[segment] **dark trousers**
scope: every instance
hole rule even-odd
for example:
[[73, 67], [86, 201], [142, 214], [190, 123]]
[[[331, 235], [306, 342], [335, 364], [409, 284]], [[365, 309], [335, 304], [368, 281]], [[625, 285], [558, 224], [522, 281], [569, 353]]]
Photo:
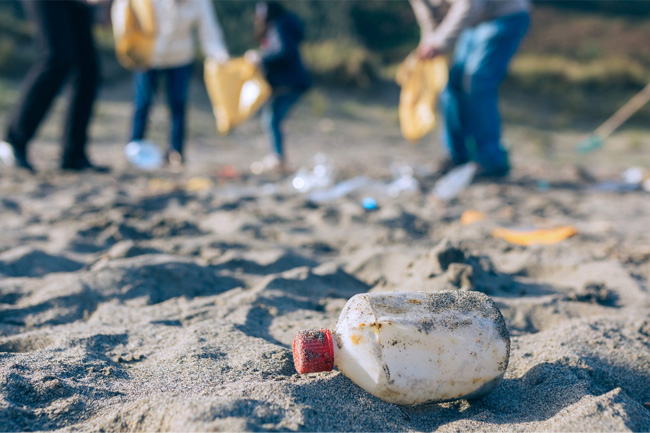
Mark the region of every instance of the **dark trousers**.
[[75, 1], [24, 0], [23, 4], [28, 15], [36, 25], [36, 39], [39, 55], [38, 59], [27, 74], [20, 100], [9, 117], [6, 140], [13, 145], [18, 152], [26, 152], [27, 143], [32, 139], [67, 77], [71, 80], [72, 88], [67, 115], [63, 128], [62, 142], [64, 162], [77, 161], [84, 158], [88, 127], [99, 81], [98, 61], [91, 30], [92, 22], [92, 9], [86, 3]]
[[188, 90], [193, 64], [178, 67], [141, 71], [134, 73], [135, 109], [131, 140], [139, 140], [144, 139], [149, 113], [160, 75], [165, 75], [168, 102], [171, 114], [171, 148], [182, 154], [184, 145], [185, 133], [185, 115]]

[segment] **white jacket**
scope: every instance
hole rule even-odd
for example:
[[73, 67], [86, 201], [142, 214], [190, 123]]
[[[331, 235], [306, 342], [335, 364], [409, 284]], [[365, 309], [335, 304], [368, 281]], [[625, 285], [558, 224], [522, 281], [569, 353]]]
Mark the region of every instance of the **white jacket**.
[[[198, 32], [201, 50], [206, 57], [222, 61], [227, 60], [228, 54], [221, 28], [217, 21], [216, 14], [210, 0], [152, 0], [156, 26], [156, 39], [151, 61], [151, 68], [165, 68], [181, 66], [193, 62], [196, 56], [195, 40], [193, 32], [196, 28]], [[126, 9], [129, 5], [129, 0], [115, 0], [111, 12], [114, 34], [118, 35], [124, 33], [124, 18]]]

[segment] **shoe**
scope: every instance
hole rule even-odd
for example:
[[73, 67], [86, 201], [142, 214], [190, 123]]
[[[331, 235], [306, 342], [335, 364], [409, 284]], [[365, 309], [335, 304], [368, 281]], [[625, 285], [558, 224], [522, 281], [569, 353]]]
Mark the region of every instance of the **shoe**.
[[0, 141], [0, 163], [8, 167], [12, 167], [17, 168], [24, 169], [30, 172], [34, 173], [35, 171], [33, 167], [28, 161], [25, 153], [17, 151], [14, 146], [9, 143], [4, 141]]
[[179, 168], [183, 166], [185, 161], [184, 162], [184, 158], [181, 153], [175, 150], [169, 150], [167, 151], [165, 156], [165, 160], [168, 165], [173, 168]]
[[490, 169], [489, 170], [482, 167], [480, 167], [476, 174], [474, 178], [476, 180], [497, 180], [506, 178], [509, 174], [511, 169], [512, 168], [508, 165], [502, 167]]
[[106, 166], [96, 165], [91, 162], [86, 156], [82, 156], [74, 159], [68, 160], [64, 160], [61, 165], [61, 169], [67, 171], [74, 171], [78, 172], [85, 171], [91, 171], [99, 173], [106, 173], [110, 172], [110, 167]]
[[444, 158], [440, 163], [436, 172], [435, 173], [439, 176], [443, 176], [445, 175], [455, 168], [463, 164], [456, 163], [453, 159], [449, 158]]
[[252, 173], [256, 175], [275, 172], [283, 175], [288, 174], [288, 168], [285, 161], [275, 154], [269, 154], [260, 161], [253, 162], [250, 168]]

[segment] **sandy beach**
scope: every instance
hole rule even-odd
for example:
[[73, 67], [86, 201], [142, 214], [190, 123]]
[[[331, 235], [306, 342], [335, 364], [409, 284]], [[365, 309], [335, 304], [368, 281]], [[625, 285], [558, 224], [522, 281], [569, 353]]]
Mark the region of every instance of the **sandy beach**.
[[[255, 119], [226, 138], [217, 137], [204, 88], [194, 86], [186, 169], [142, 172], [128, 166], [123, 153], [130, 109], [128, 83], [103, 89], [92, 133], [91, 157], [114, 168], [112, 174], [67, 174], [56, 170], [59, 148], [56, 140], [63, 107], [59, 105], [30, 149], [39, 174], [0, 171], [0, 431], [8, 431], [559, 431], [650, 431], [650, 268], [649, 195], [643, 191], [612, 192], [595, 187], [633, 165], [650, 167], [646, 146], [630, 146], [625, 134], [612, 137], [601, 152], [577, 156], [572, 147], [585, 135], [574, 130], [554, 133], [519, 124], [506, 124], [514, 159], [514, 171], [508, 181], [475, 183], [448, 204], [434, 200], [430, 193], [441, 151], [434, 135], [418, 145], [406, 143], [399, 134], [394, 91], [369, 101], [334, 92], [307, 96], [287, 125], [289, 158], [294, 169], [312, 165], [314, 153], [325, 153], [335, 169], [335, 181], [361, 176], [389, 183], [394, 161], [413, 167], [419, 189], [392, 197], [375, 195], [379, 208], [368, 212], [359, 203], [369, 192], [361, 190], [327, 203], [312, 204], [291, 186], [291, 176], [253, 175], [247, 167], [266, 153], [266, 141]], [[482, 291], [494, 299], [507, 321], [512, 340], [510, 363], [503, 383], [486, 398], [410, 407], [389, 404], [371, 396], [337, 371], [299, 377], [294, 368], [290, 348], [294, 333], [305, 328], [333, 327], [344, 304], [352, 295], [369, 291], [468, 290]], [[492, 229], [568, 226], [576, 227], [577, 235], [553, 245], [517, 246], [491, 236]], [[168, 122], [161, 105], [152, 118], [153, 140], [166, 144]], [[467, 209], [485, 213], [486, 220], [462, 226], [460, 218]], [[504, 116], [523, 108], [508, 99]]]

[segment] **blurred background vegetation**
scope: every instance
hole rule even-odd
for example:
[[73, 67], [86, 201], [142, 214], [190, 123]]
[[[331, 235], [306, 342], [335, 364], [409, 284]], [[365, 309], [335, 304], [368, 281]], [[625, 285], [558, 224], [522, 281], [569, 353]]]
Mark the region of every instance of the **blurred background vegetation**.
[[[513, 64], [503, 90], [518, 109], [513, 113], [520, 113], [521, 121], [531, 121], [527, 108], [532, 111], [543, 103], [554, 116], [548, 123], [554, 126], [579, 122], [581, 118], [603, 117], [607, 115], [650, 81], [650, 2], [621, 0], [548, 0], [534, 2], [532, 28]], [[305, 21], [308, 39], [304, 46], [305, 60], [319, 85], [341, 87], [369, 94], [377, 94], [377, 89], [395, 89], [393, 78], [397, 65], [418, 43], [419, 29], [407, 0], [331, 0], [327, 1], [287, 0], [285, 4]], [[26, 21], [18, 0], [0, 1], [0, 76], [18, 78], [26, 71], [35, 54], [35, 48], [31, 42], [31, 26]], [[236, 55], [254, 46], [251, 29], [255, 2], [251, 1], [216, 1], [214, 3], [231, 52]], [[120, 68], [113, 56], [108, 6], [102, 6], [97, 11], [98, 24], [97, 34], [102, 53], [102, 64], [106, 82], [125, 79], [129, 73]], [[650, 108], [646, 108], [632, 120], [644, 122], [650, 119]]]

